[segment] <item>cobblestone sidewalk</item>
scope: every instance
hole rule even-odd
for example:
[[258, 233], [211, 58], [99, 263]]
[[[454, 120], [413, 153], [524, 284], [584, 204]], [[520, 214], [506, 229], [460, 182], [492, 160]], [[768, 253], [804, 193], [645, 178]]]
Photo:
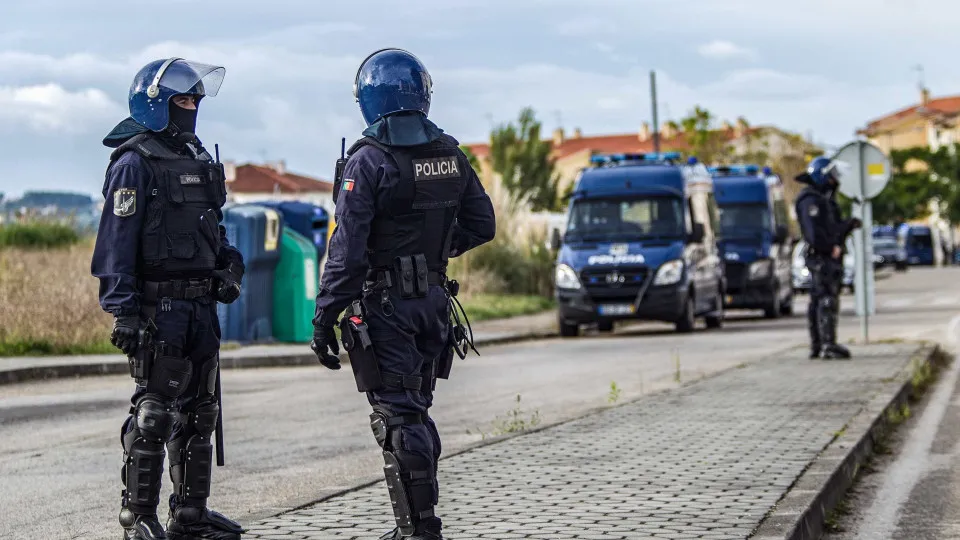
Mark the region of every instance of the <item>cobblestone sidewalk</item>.
[[[904, 366], [917, 347], [909, 345], [878, 345], [856, 349], [854, 362], [807, 361], [804, 351], [794, 350], [675, 391], [658, 394], [569, 423], [480, 448], [441, 461], [441, 502], [438, 512], [445, 522], [445, 536], [454, 540], [481, 539], [746, 539], [819, 452], [832, 441], [838, 431]], [[385, 487], [382, 483], [250, 525], [246, 538], [347, 540], [374, 539], [392, 527], [392, 517]]]

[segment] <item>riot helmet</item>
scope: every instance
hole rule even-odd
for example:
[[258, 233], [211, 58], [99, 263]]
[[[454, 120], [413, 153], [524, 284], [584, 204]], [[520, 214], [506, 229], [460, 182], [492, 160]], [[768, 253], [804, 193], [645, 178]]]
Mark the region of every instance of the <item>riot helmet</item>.
[[363, 61], [358, 69], [353, 88], [354, 96], [359, 104], [363, 116], [368, 126], [388, 115], [406, 111], [413, 111], [428, 115], [430, 107], [432, 90], [432, 80], [427, 70], [417, 57], [405, 50], [394, 48], [377, 50]]
[[176, 95], [194, 95], [198, 103], [203, 96], [217, 96], [225, 74], [226, 68], [189, 61], [179, 58], [170, 58], [165, 60], [156, 60], [146, 65], [136, 74], [129, 92], [129, 103], [130, 115], [137, 123], [155, 132], [163, 131], [169, 127], [171, 99]]

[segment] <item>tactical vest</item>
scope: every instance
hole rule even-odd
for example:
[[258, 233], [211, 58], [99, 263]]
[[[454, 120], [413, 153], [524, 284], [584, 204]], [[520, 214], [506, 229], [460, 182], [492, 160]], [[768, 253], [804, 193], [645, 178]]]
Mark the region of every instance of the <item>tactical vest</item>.
[[[811, 187], [807, 187], [799, 193], [795, 203], [795, 210], [800, 220], [801, 204], [808, 199], [812, 199], [816, 209], [816, 215], [810, 215], [813, 221], [815, 238], [808, 240], [808, 253], [814, 255], [818, 254], [813, 246], [826, 244], [843, 246], [844, 242], [842, 237], [841, 224], [838, 205], [823, 193]], [[829, 255], [824, 252], [818, 255]]]
[[151, 168], [153, 180], [146, 194], [146, 214], [141, 231], [139, 272], [142, 279], [159, 281], [184, 278], [207, 277], [215, 268], [221, 244], [219, 229], [220, 210], [226, 201], [226, 189], [222, 164], [214, 163], [209, 153], [202, 149], [196, 158], [176, 153], [151, 133], [133, 137], [110, 154], [113, 162], [127, 151], [133, 151], [140, 155]]
[[470, 165], [463, 157], [453, 139], [445, 135], [434, 142], [414, 147], [386, 146], [369, 137], [360, 140], [351, 147], [349, 153], [354, 154], [361, 146], [370, 145], [379, 148], [392, 158], [400, 171], [401, 181], [378, 192], [378, 199], [387, 201], [385, 208], [379, 207], [371, 225], [371, 231], [368, 241], [368, 254], [371, 269], [392, 269], [398, 258], [423, 254], [430, 271], [445, 272], [453, 230]]

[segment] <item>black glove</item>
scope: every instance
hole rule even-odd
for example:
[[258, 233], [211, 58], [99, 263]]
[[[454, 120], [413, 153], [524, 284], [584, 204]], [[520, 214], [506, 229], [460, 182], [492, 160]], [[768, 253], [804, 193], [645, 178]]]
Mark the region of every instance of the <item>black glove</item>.
[[333, 326], [315, 326], [314, 335], [311, 345], [311, 349], [315, 352], [321, 364], [331, 370], [339, 370], [341, 366], [339, 358], [339, 346]]
[[850, 230], [855, 230], [861, 228], [863, 224], [862, 222], [863, 221], [858, 218], [855, 217], [850, 220]]
[[123, 352], [128, 357], [136, 354], [139, 344], [140, 319], [136, 316], [116, 316], [110, 340], [112, 344]]
[[239, 298], [241, 290], [242, 272], [237, 271], [232, 263], [226, 269], [220, 270], [216, 270], [212, 273], [216, 277], [214, 296], [217, 301], [224, 304], [230, 304], [234, 302]]

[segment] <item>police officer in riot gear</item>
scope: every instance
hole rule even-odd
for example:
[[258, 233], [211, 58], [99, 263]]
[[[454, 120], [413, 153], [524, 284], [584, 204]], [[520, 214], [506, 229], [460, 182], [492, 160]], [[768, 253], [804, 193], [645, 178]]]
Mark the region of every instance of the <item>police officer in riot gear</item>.
[[[129, 92], [130, 117], [117, 125], [103, 141], [112, 151], [103, 190], [105, 202], [92, 262], [92, 272], [100, 281], [100, 302], [103, 309], [116, 317], [111, 342], [130, 357], [131, 374], [137, 382], [130, 413], [121, 431], [124, 460], [121, 476], [123, 484], [120, 518], [125, 540], [237, 540], [244, 530], [236, 523], [207, 508], [212, 466], [212, 438], [220, 418], [218, 365], [220, 333], [216, 302], [231, 303], [239, 297], [244, 266], [241, 254], [227, 242], [221, 222], [226, 195], [222, 165], [216, 163], [195, 135], [197, 107], [204, 96], [217, 94], [225, 69], [174, 58], [150, 62], [137, 73]], [[157, 516], [165, 453], [173, 486], [166, 533]]]
[[861, 224], [859, 218], [844, 219], [835, 197], [840, 177], [835, 163], [825, 157], [818, 157], [811, 161], [806, 172], [797, 177], [798, 181], [809, 184], [797, 197], [796, 210], [803, 237], [807, 244], [806, 265], [811, 275], [811, 295], [808, 310], [808, 325], [811, 337], [811, 358], [840, 359], [850, 358], [850, 350], [836, 342], [839, 307], [839, 298], [843, 274], [843, 255], [846, 237]]
[[438, 501], [437, 467], [441, 449], [437, 428], [428, 413], [436, 378], [447, 378], [455, 345], [464, 340], [462, 326], [451, 324], [451, 305], [458, 286], [445, 275], [447, 260], [494, 238], [495, 220], [492, 204], [457, 142], [426, 118], [430, 108], [432, 79], [422, 63], [411, 53], [395, 48], [376, 51], [363, 61], [355, 78], [354, 93], [368, 127], [360, 140], [351, 147], [344, 168], [339, 161], [335, 187], [336, 223], [318, 296], [312, 347], [324, 367], [340, 369], [334, 325], [347, 307], [341, 326], [343, 343], [349, 354], [359, 390], [365, 391], [372, 407], [371, 428], [383, 452], [385, 477], [397, 527], [381, 539], [441, 540], [441, 521], [433, 510]]

